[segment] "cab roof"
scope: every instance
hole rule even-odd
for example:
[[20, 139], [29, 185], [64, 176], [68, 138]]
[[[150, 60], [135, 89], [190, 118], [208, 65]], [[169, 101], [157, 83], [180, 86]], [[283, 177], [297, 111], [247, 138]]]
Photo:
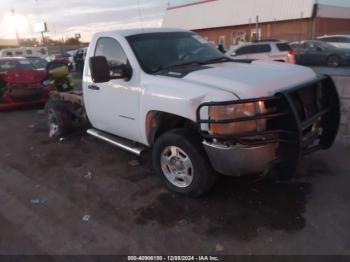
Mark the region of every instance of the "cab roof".
[[115, 34], [120, 35], [124, 37], [128, 37], [129, 36], [142, 34], [149, 33], [157, 33], [176, 32], [188, 32], [187, 30], [175, 28], [147, 28], [141, 29], [143, 28], [139, 28], [137, 29], [117, 30], [102, 32], [97, 33], [93, 36], [97, 36], [109, 34]]

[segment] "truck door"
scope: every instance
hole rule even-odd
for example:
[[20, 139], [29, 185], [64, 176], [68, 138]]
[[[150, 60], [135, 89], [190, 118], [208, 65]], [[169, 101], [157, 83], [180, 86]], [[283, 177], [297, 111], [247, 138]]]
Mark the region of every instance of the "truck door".
[[120, 44], [116, 39], [108, 37], [102, 37], [97, 40], [94, 56], [105, 56], [110, 67], [111, 80], [105, 83], [92, 83], [91, 77], [87, 77], [90, 82], [84, 85], [86, 89], [84, 93], [86, 102], [86, 108], [90, 121], [94, 127], [106, 132], [135, 141], [140, 141], [139, 122], [139, 98], [140, 90], [137, 76], [133, 74], [132, 78], [128, 81], [118, 78], [118, 70], [115, 70], [115, 66], [126, 65], [130, 63], [125, 52]]
[[306, 44], [306, 49], [303, 55], [305, 60], [306, 60], [307, 64], [314, 65], [322, 65], [324, 64], [326, 60], [327, 54], [324, 50], [315, 43], [313, 42], [309, 42], [307, 43]]

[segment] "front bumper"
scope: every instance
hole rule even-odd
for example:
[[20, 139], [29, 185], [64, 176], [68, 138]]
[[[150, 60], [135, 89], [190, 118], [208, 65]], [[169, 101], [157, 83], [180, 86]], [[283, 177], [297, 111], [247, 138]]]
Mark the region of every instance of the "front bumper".
[[0, 112], [10, 110], [17, 109], [29, 106], [41, 105], [46, 103], [49, 97], [49, 92], [54, 89], [50, 86], [46, 87], [44, 87], [40, 88], [39, 95], [33, 95], [29, 92], [30, 93], [13, 92], [13, 90], [9, 90], [7, 89], [4, 93], [0, 95]]
[[[199, 129], [204, 141], [204, 147], [214, 169], [223, 175], [237, 176], [254, 173], [265, 173], [273, 168], [277, 168], [284, 178], [289, 179], [295, 174], [301, 157], [318, 150], [330, 148], [334, 142], [337, 134], [340, 122], [340, 101], [335, 85], [329, 77], [322, 77], [309, 82], [281, 92], [272, 97], [224, 102], [210, 102], [202, 104], [197, 111], [197, 120]], [[255, 116], [224, 120], [202, 119], [201, 114], [201, 109], [212, 106], [256, 102], [264, 101], [268, 109], [274, 109], [272, 113], [262, 113]], [[266, 130], [262, 131], [257, 130], [249, 133], [230, 135], [222, 135], [212, 134], [203, 128], [212, 124], [221, 125], [240, 122], [244, 125], [244, 121], [258, 121], [263, 119], [267, 121]]]
[[240, 176], [250, 174], [266, 173], [272, 168], [274, 163], [277, 159], [277, 152], [278, 144], [271, 144], [256, 146], [251, 147], [242, 145], [227, 146], [205, 142], [203, 142], [204, 147], [212, 166], [215, 170], [221, 174], [228, 176]]

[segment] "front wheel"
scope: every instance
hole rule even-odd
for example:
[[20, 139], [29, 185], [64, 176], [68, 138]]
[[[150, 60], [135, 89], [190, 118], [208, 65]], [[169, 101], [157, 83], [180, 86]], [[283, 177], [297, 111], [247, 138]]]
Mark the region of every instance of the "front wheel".
[[212, 168], [206, 155], [200, 140], [195, 134], [185, 129], [176, 129], [163, 134], [156, 142], [153, 149], [153, 166], [156, 172], [161, 178], [167, 187], [174, 192], [184, 195], [195, 197], [201, 196], [208, 192], [212, 187], [216, 179], [216, 175]]
[[341, 63], [341, 59], [337, 56], [331, 55], [333, 56], [330, 56], [327, 60], [327, 65], [331, 67], [339, 67]]

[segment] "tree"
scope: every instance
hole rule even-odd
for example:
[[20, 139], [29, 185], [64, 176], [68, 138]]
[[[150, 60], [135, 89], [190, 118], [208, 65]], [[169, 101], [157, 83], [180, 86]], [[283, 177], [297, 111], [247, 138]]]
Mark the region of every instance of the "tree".
[[75, 38], [68, 38], [65, 42], [66, 45], [80, 45], [80, 43], [79, 39]]
[[35, 38], [29, 38], [25, 39], [21, 39], [19, 42], [20, 46], [27, 47], [33, 47], [39, 45], [39, 43], [37, 39]]

